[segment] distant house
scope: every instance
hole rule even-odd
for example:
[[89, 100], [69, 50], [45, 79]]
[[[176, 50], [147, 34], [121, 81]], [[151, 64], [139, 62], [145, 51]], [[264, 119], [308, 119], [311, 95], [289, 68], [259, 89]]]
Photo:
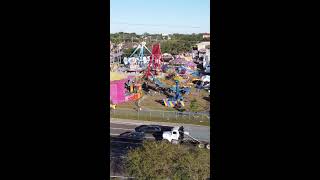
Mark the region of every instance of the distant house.
[[110, 40], [110, 50], [113, 49], [113, 44]]
[[[149, 38], [149, 40], [153, 37], [149, 35], [147, 36], [142, 36], [141, 38], [144, 40], [148, 40]], [[138, 37], [137, 39], [139, 39]]]
[[203, 39], [210, 39], [210, 33], [203, 33]]
[[162, 38], [165, 39], [170, 40], [171, 38], [169, 34], [162, 34]]
[[198, 51], [201, 50], [210, 49], [210, 42], [200, 42], [202, 43], [198, 43], [197, 46]]
[[122, 50], [124, 44], [123, 43], [119, 43], [118, 46], [119, 49]]

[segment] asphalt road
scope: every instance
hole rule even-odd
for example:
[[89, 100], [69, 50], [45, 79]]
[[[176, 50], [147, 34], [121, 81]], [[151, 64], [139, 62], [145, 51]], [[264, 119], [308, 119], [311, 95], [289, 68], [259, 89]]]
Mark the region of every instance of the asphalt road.
[[186, 131], [190, 133], [190, 135], [200, 140], [206, 141], [210, 142], [210, 127], [205, 126], [193, 125], [185, 124], [181, 124], [165, 123], [161, 122], [161, 123], [145, 121], [127, 120], [111, 119], [110, 122], [110, 135], [116, 136], [122, 133], [130, 131], [134, 131], [134, 128], [139, 126], [142, 125], [152, 124], [156, 125], [173, 126], [179, 126], [183, 125], [185, 130]]

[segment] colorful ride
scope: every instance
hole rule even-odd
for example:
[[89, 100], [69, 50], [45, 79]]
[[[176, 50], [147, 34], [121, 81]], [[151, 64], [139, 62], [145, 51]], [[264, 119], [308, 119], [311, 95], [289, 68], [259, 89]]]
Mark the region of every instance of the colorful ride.
[[185, 105], [183, 101], [171, 101], [168, 99], [163, 99], [163, 102], [166, 107], [172, 107], [172, 108], [176, 106], [181, 105], [183, 108]]
[[161, 88], [165, 88], [167, 86], [165, 84], [158, 79], [154, 78], [154, 82], [156, 85], [157, 86]]
[[142, 84], [138, 83], [134, 83], [134, 81], [130, 82], [130, 80], [127, 85], [129, 88], [129, 92], [126, 94], [125, 99], [126, 103], [128, 101], [134, 101], [140, 99], [142, 96]]
[[[130, 58], [125, 57], [123, 60], [126, 67], [130, 69], [128, 70], [137, 71], [143, 69], [145, 69], [147, 64], [149, 60], [144, 54], [144, 49], [145, 49], [151, 53], [151, 52], [146, 46], [146, 42], [141, 42], [134, 51], [129, 57]], [[135, 55], [135, 53], [139, 50], [140, 50], [138, 55]]]
[[126, 76], [128, 75], [121, 74], [114, 72], [110, 72], [111, 76], [110, 83], [110, 98], [112, 102], [111, 104], [110, 102], [110, 108], [115, 108], [114, 104], [115, 105], [123, 103], [130, 101], [134, 101], [137, 100], [142, 97], [142, 86], [140, 82], [135, 80], [140, 78], [133, 76]]
[[175, 89], [175, 96], [167, 99], [163, 99], [163, 102], [166, 107], [175, 107], [181, 105], [183, 108], [184, 106], [184, 104], [182, 94], [180, 89], [179, 88], [179, 81], [177, 80], [175, 80], [176, 84]]
[[162, 69], [161, 68], [162, 63], [161, 56], [162, 58], [161, 52], [160, 43], [158, 43], [153, 45], [152, 52], [151, 54], [149, 63], [146, 71], [144, 76], [147, 80], [150, 76], [153, 76], [158, 75], [158, 71], [159, 73]]

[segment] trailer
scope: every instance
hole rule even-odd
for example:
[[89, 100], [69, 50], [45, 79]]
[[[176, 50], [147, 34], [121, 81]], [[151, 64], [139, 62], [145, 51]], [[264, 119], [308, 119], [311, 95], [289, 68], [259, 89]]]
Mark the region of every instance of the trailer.
[[196, 146], [200, 148], [204, 148], [210, 149], [210, 143], [205, 141], [202, 141], [192, 136], [191, 136], [189, 132], [185, 132], [183, 126], [175, 126], [177, 127], [173, 127], [170, 131], [164, 131], [162, 134], [163, 141], [164, 140], [171, 142], [169, 143], [176, 144], [190, 144]]

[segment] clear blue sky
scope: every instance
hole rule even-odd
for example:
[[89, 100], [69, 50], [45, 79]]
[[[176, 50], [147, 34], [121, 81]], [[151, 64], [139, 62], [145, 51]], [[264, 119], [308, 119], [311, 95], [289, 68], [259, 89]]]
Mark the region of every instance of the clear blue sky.
[[183, 34], [197, 33], [210, 32], [210, 0], [110, 0], [110, 29], [111, 33], [120, 32], [134, 32], [138, 34], [141, 34], [145, 32], [152, 33], [185, 33]]

